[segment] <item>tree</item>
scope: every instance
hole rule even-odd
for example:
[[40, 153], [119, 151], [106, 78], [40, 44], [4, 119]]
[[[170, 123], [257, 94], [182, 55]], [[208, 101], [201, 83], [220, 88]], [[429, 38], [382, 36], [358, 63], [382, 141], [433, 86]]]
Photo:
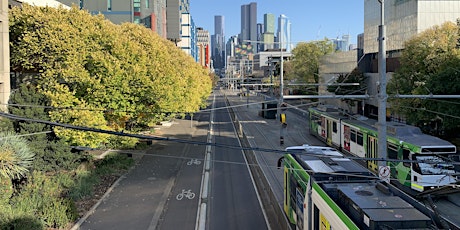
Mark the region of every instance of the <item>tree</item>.
[[[192, 113], [198, 111], [205, 103], [212, 89], [212, 82], [207, 72], [188, 55], [169, 41], [160, 37], [155, 33], [142, 26], [129, 23], [116, 25], [105, 19], [102, 15], [92, 16], [88, 12], [73, 8], [69, 10], [59, 8], [24, 6], [10, 10], [10, 20], [11, 60], [12, 70], [23, 74], [32, 73], [40, 93], [45, 95], [53, 107], [66, 108], [49, 112], [50, 119], [59, 122], [82, 126], [119, 131], [132, 131], [137, 128], [152, 125], [168, 116], [180, 113]], [[72, 130], [55, 127], [54, 131], [56, 135], [72, 144], [95, 147], [101, 147], [110, 142], [111, 136], [104, 134]]]
[[[460, 78], [458, 78], [460, 69], [459, 30], [460, 27], [451, 22], [447, 22], [439, 26], [435, 26], [419, 34], [405, 43], [405, 48], [400, 59], [401, 68], [397, 70], [393, 77], [388, 84], [388, 90], [389, 94], [404, 94], [425, 95], [429, 94], [454, 95], [460, 94]], [[455, 118], [460, 108], [458, 99], [438, 100], [416, 98], [412, 99], [400, 99], [396, 98], [390, 100], [392, 109], [405, 116], [408, 122], [425, 128], [425, 131], [431, 131], [430, 124], [437, 123], [438, 120], [443, 120], [444, 128], [448, 132], [457, 128], [460, 123], [459, 119]], [[433, 134], [437, 134], [443, 128], [436, 127]]]
[[296, 47], [292, 51], [293, 56], [289, 68], [293, 71], [286, 75], [291, 75], [291, 79], [296, 79], [300, 82], [313, 83], [318, 83], [319, 81], [318, 77], [319, 65], [319, 61], [321, 57], [327, 54], [334, 52], [334, 46], [332, 42], [327, 39], [323, 40], [305, 43], [298, 43]]

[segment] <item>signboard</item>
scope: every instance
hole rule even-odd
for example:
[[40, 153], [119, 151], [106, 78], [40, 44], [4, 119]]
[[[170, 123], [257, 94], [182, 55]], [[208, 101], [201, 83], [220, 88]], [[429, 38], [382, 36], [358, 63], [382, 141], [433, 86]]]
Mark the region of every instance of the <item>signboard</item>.
[[384, 181], [388, 183], [390, 183], [390, 167], [388, 166], [379, 166], [379, 178]]

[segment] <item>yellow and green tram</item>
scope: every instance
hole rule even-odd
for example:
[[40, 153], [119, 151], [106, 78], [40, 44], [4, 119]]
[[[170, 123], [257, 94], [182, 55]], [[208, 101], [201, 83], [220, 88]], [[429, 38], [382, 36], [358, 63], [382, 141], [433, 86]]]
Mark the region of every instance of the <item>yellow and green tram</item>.
[[357, 229], [428, 229], [432, 224], [431, 219], [401, 198], [390, 193], [385, 185], [380, 183], [369, 170], [352, 160], [345, 158], [334, 148], [304, 145], [286, 148], [287, 153], [279, 160], [279, 166], [283, 165], [284, 177], [284, 210], [291, 224], [295, 225], [295, 229]]
[[[457, 183], [457, 178], [453, 162], [450, 157], [456, 155], [456, 146], [449, 142], [441, 139], [437, 137], [425, 134], [417, 127], [395, 122], [387, 122], [387, 164], [391, 170], [391, 177], [410, 190], [420, 192], [435, 188]], [[310, 133], [316, 136], [327, 144], [336, 148], [345, 153], [364, 159], [368, 168], [376, 174], [379, 165], [376, 160], [378, 147], [378, 138], [377, 121], [361, 116], [352, 116], [346, 115], [338, 110], [330, 108], [313, 107], [309, 109], [309, 125]]]

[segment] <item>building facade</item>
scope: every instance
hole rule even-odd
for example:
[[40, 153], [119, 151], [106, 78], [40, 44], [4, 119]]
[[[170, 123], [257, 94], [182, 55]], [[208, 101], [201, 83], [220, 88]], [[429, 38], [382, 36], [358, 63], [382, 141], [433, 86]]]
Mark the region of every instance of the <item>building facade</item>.
[[283, 14], [281, 14], [278, 19], [278, 33], [277, 31], [279, 44], [278, 48], [279, 47], [280, 47], [287, 52], [291, 52], [292, 48], [291, 35], [291, 23], [289, 19]]
[[[456, 0], [385, 0], [385, 16], [384, 21], [386, 29], [386, 47], [388, 51], [395, 51], [404, 49], [404, 42], [408, 40], [417, 34], [436, 25], [440, 25], [445, 22], [449, 21], [454, 22], [460, 17], [460, 1]], [[380, 11], [381, 7], [379, 1], [371, 0], [364, 0], [364, 53], [378, 53], [378, 27], [380, 24]]]
[[210, 59], [211, 55], [210, 50], [210, 35], [209, 31], [202, 29], [204, 28], [198, 27], [196, 30], [197, 37], [198, 57], [198, 62], [204, 67], [208, 69], [210, 69]]
[[264, 32], [262, 38], [262, 51], [263, 51], [276, 48], [275, 47], [274, 43], [275, 41], [275, 15], [270, 13], [266, 13], [268, 14], [264, 14]]
[[60, 0], [58, 1], [68, 6], [72, 6], [74, 5], [82, 9], [88, 10], [92, 14], [103, 14], [105, 18], [116, 24], [120, 24], [126, 22], [141, 24], [150, 29], [158, 33], [161, 37], [165, 38], [167, 37], [166, 22], [166, 0], [134, 0], [126, 1], [104, 0], [93, 0], [89, 1], [79, 0]]
[[190, 14], [191, 13], [182, 13], [181, 18], [181, 38], [179, 42], [177, 43], [177, 47], [181, 48], [183, 51], [191, 56], [198, 62], [198, 53], [196, 41], [197, 41], [196, 32], [196, 28], [193, 19]]
[[[234, 35], [229, 38], [226, 44], [226, 58], [233, 57], [237, 54], [235, 52], [237, 45], [238, 47], [238, 36]], [[228, 61], [227, 62], [228, 64]]]
[[342, 37], [341, 38], [337, 37], [336, 39], [332, 39], [333, 45], [334, 43], [335, 49], [336, 51], [340, 51], [344, 52], [349, 50], [349, 35], [342, 35]]
[[219, 15], [215, 15], [217, 16], [214, 16], [214, 34], [212, 37], [212, 41], [211, 45], [212, 51], [212, 55], [213, 65], [214, 69], [219, 70], [219, 71], [225, 68], [226, 63], [225, 44], [224, 23], [224, 16]]
[[264, 28], [264, 24], [262, 23], [257, 23], [257, 47], [256, 51], [257, 53], [263, 50], [263, 45], [262, 41], [263, 41]]
[[257, 48], [257, 5], [256, 1], [246, 5], [242, 5], [241, 8], [241, 30], [239, 39], [240, 44], [250, 44], [253, 48], [253, 52], [256, 52]]
[[[168, 39], [176, 44], [181, 41], [182, 35], [182, 14], [190, 14], [189, 5], [189, 0], [166, 0], [166, 4], [167, 38]], [[136, 1], [141, 1], [139, 0], [133, 0]]]

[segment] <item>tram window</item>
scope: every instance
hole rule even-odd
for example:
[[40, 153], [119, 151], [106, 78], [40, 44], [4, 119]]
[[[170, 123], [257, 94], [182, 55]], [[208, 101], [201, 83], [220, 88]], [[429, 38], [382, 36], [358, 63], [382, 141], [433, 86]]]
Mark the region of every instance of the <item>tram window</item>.
[[321, 124], [320, 121], [319, 115], [318, 117], [316, 114], [312, 114], [311, 116], [312, 122], [316, 122], [317, 124]]
[[351, 137], [350, 138], [352, 142], [356, 142], [356, 130], [351, 130]]
[[316, 204], [314, 204], [314, 220], [313, 218], [314, 224], [314, 229], [320, 229], [319, 222], [320, 217], [319, 219], [319, 217], [320, 215], [318, 207], [317, 208]]
[[[409, 156], [410, 152], [408, 149], [403, 149], [403, 160], [409, 160]], [[403, 165], [407, 167], [410, 167], [410, 163], [408, 162], [404, 162]]]
[[333, 132], [336, 133], [337, 133], [337, 122], [334, 121], [333, 124]]
[[393, 144], [388, 143], [388, 148], [387, 150], [388, 154], [388, 158], [391, 159], [397, 159], [398, 151], [398, 147]]
[[357, 132], [357, 144], [361, 146], [363, 146], [363, 133], [359, 132]]

